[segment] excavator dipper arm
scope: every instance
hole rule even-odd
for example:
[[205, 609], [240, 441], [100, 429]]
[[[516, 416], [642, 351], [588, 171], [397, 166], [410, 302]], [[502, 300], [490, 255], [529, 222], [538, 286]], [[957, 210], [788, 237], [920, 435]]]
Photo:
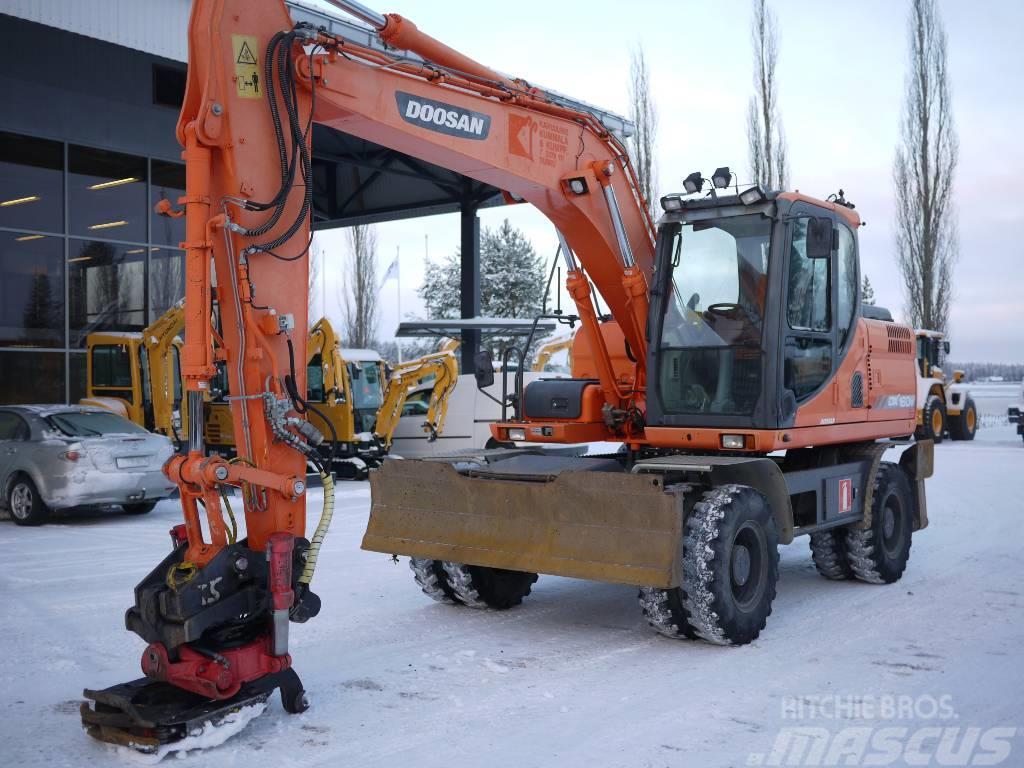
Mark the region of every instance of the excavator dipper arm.
[[[261, 697], [283, 680], [286, 709], [301, 710], [304, 700], [288, 654], [288, 621], [303, 621], [317, 614], [320, 600], [308, 589], [333, 494], [314, 447], [324, 437], [304, 418], [308, 256], [312, 199], [311, 127], [314, 121], [495, 186], [541, 210], [553, 222], [565, 246], [568, 284], [589, 341], [607, 407], [635, 412], [643, 406], [647, 290], [654, 266], [653, 227], [625, 149], [598, 119], [524, 83], [500, 75], [427, 36], [401, 16], [368, 14], [389, 51], [367, 48], [306, 24], [294, 24], [282, 0], [193, 0], [189, 31], [189, 72], [177, 133], [186, 165], [186, 192], [179, 202], [186, 215], [183, 374], [189, 401], [189, 452], [170, 461], [164, 471], [179, 485], [185, 523], [175, 528], [173, 552], [139, 584], [125, 624], [149, 643], [141, 659], [145, 681], [87, 694], [98, 704], [82, 713], [91, 734], [123, 743], [145, 732], [162, 746], [180, 737], [182, 729], [171, 726], [210, 706], [216, 714], [240, 705], [238, 696]], [[231, 462], [203, 455], [202, 400], [216, 371], [210, 316], [215, 274], [222, 331], [222, 356], [227, 365], [238, 458]], [[616, 375], [594, 310], [591, 283], [601, 292], [637, 362], [627, 381]], [[310, 542], [305, 536], [305, 469], [310, 461], [325, 479], [325, 515]], [[226, 492], [232, 487], [241, 488], [247, 538], [238, 540], [223, 515], [233, 518]], [[358, 4], [334, 0], [335, 5], [365, 13]], [[182, 704], [181, 690], [199, 698]]]
[[442, 431], [447, 414], [448, 401], [458, 381], [458, 368], [455, 356], [452, 352], [438, 352], [399, 364], [392, 369], [385, 391], [383, 402], [378, 411], [375, 433], [385, 446], [390, 448], [395, 430], [411, 390], [430, 376], [434, 377], [423, 428], [433, 440]]

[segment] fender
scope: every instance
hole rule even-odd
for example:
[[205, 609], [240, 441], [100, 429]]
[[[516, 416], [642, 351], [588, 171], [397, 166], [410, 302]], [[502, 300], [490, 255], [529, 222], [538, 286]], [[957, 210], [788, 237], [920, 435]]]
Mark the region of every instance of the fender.
[[794, 520], [790, 493], [783, 473], [774, 460], [762, 457], [701, 455], [697, 456], [675, 456], [663, 457], [637, 462], [632, 469], [634, 473], [663, 473], [675, 471], [706, 473], [710, 475], [710, 485], [715, 487], [732, 483], [750, 486], [766, 497], [775, 518], [781, 544], [790, 544], [794, 538]]

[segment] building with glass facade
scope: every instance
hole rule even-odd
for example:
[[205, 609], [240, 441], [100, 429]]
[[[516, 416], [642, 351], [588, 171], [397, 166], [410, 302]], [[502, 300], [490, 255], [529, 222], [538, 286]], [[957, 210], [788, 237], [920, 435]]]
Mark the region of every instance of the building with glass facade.
[[[183, 192], [184, 172], [175, 130], [185, 87], [189, 0], [0, 0], [0, 197], [0, 404], [77, 402], [86, 392], [86, 337], [92, 331], [139, 332], [183, 295], [183, 220], [156, 216], [152, 207], [164, 197], [174, 203]], [[313, 228], [320, 229], [461, 211], [462, 316], [474, 317], [479, 308], [479, 208], [505, 203], [501, 190], [388, 148], [317, 124], [313, 131]], [[328, 12], [314, 0], [286, 0], [293, 20], [309, 22], [367, 46], [381, 46], [370, 30]], [[587, 105], [619, 133], [629, 125], [623, 119]], [[470, 335], [461, 347], [470, 368], [475, 339]], [[326, 270], [344, 263], [329, 253]]]
[[185, 77], [184, 64], [10, 16], [0, 14], [0, 44], [5, 52], [0, 84], [0, 318], [0, 404], [76, 402], [86, 391], [85, 339], [91, 331], [139, 331], [182, 296], [184, 283], [182, 254], [183, 220], [156, 216], [151, 207], [163, 197], [176, 202], [184, 188], [184, 169], [173, 133]]

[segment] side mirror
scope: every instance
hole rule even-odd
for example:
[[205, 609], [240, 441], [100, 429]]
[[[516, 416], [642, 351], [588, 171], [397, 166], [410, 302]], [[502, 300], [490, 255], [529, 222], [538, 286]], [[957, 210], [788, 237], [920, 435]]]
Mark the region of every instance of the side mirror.
[[474, 373], [478, 389], [483, 389], [493, 385], [495, 379], [494, 375], [493, 360], [491, 353], [486, 350], [481, 350], [476, 353], [474, 357], [474, 365], [475, 369]]
[[806, 253], [808, 259], [829, 258], [833, 249], [833, 228], [831, 219], [824, 217], [810, 217], [808, 221], [806, 237]]

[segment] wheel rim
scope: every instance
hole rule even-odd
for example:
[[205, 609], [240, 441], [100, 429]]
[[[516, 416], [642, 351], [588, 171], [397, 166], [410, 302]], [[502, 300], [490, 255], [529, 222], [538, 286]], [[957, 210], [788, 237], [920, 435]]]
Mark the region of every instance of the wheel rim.
[[894, 493], [887, 498], [882, 511], [882, 545], [885, 552], [890, 558], [898, 554], [902, 546], [903, 531], [901, 523], [904, 510], [899, 499]]
[[737, 605], [741, 610], [748, 610], [758, 602], [764, 590], [767, 563], [765, 538], [759, 526], [749, 521], [741, 526], [734, 537], [729, 567], [731, 590]]
[[976, 422], [976, 414], [973, 408], [969, 408], [967, 411], [966, 418], [967, 428], [969, 432], [973, 432], [975, 428]]
[[24, 483], [19, 483], [12, 490], [10, 501], [12, 515], [20, 520], [24, 520], [30, 515], [33, 504], [33, 497], [32, 490]]
[[942, 428], [942, 412], [937, 408], [933, 411], [931, 420], [932, 424], [932, 431], [935, 436], [941, 434]]

